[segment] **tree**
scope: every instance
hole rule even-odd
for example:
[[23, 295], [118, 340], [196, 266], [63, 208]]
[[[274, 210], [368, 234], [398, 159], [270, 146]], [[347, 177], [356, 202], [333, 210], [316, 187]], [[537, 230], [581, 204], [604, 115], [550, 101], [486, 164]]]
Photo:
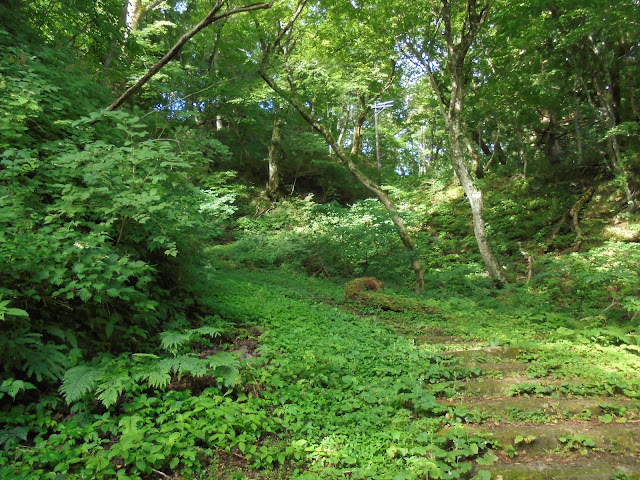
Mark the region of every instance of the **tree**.
[[[282, 98], [291, 105], [312, 128], [322, 136], [334, 155], [335, 160], [344, 166], [359, 183], [376, 196], [388, 212], [403, 245], [411, 255], [411, 267], [415, 274], [415, 289], [417, 293], [424, 289], [424, 273], [412, 239], [403, 220], [387, 193], [366, 175], [355, 163], [362, 149], [362, 127], [367, 116], [371, 111], [371, 103], [378, 99], [393, 81], [395, 70], [395, 63], [391, 68], [386, 81], [376, 91], [370, 92], [375, 86], [375, 82], [364, 83], [362, 78], [351, 78], [352, 83], [362, 83], [354, 89], [360, 109], [355, 118], [353, 138], [349, 154], [336, 140], [330, 128], [322, 123], [314, 107], [313, 91], [308, 87], [313, 80], [313, 74], [330, 77], [329, 72], [321, 72], [322, 66], [316, 68], [311, 77], [302, 78], [301, 63], [291, 64], [294, 60], [293, 49], [300, 42], [305, 42], [304, 38], [292, 36], [294, 24], [303, 11], [307, 0], [299, 0], [290, 19], [270, 41], [262, 40], [262, 56], [259, 67], [260, 74], [266, 83]], [[284, 72], [279, 75], [285, 80], [280, 83], [268, 70], [269, 62], [276, 53], [280, 53], [281, 68]], [[352, 54], [351, 60], [358, 60], [360, 63], [350, 65], [354, 70], [363, 69], [367, 59]], [[309, 61], [309, 50], [294, 58], [299, 62]], [[322, 4], [317, 4], [316, 9], [322, 14], [327, 12]], [[339, 85], [334, 83], [330, 86], [337, 89], [345, 88], [345, 84]], [[311, 48], [308, 36], [304, 47]], [[301, 99], [303, 94], [309, 95], [305, 101]], [[342, 68], [348, 67], [343, 63], [338, 65]], [[284, 41], [286, 48], [280, 48]], [[328, 67], [335, 68], [335, 64]]]
[[[268, 2], [257, 3], [233, 9], [222, 10], [225, 5], [224, 0], [217, 0], [215, 5], [203, 19], [180, 38], [163, 57], [152, 66], [135, 84], [131, 86], [111, 104], [106, 108], [109, 112], [117, 109], [132, 96], [155, 75], [168, 63], [176, 57], [187, 42], [202, 30], [216, 22], [237, 14], [258, 10], [271, 8], [274, 0]], [[134, 11], [134, 17], [137, 18]]]
[[[449, 156], [456, 175], [460, 182], [471, 207], [474, 232], [480, 253], [490, 275], [498, 284], [506, 284], [506, 279], [503, 270], [492, 251], [486, 231], [483, 215], [483, 195], [471, 176], [465, 162], [465, 150], [470, 149], [464, 117], [464, 102], [469, 79], [467, 57], [470, 50], [488, 16], [493, 0], [488, 0], [480, 4], [475, 0], [467, 0], [461, 12], [451, 9], [456, 0], [441, 0], [436, 22], [426, 26], [418, 24], [404, 33], [403, 44], [408, 54], [424, 68], [439, 103], [440, 110], [445, 122], [449, 138]], [[444, 45], [439, 45], [436, 40], [441, 32], [444, 39]], [[424, 20], [419, 16], [418, 23]]]

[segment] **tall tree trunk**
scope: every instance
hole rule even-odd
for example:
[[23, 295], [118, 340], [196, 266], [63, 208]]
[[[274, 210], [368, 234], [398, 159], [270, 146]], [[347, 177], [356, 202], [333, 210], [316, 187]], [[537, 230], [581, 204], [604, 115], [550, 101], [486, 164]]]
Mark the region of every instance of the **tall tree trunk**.
[[279, 165], [281, 134], [281, 129], [284, 122], [277, 114], [274, 117], [271, 141], [268, 152], [268, 182], [266, 188], [266, 195], [272, 200], [277, 201], [280, 196], [280, 182]]
[[459, 43], [455, 43], [451, 27], [451, 1], [443, 0], [442, 18], [445, 30], [445, 37], [447, 44], [447, 65], [451, 83], [449, 100], [447, 104], [437, 79], [429, 64], [425, 65], [430, 77], [430, 80], [440, 104], [449, 134], [450, 159], [456, 175], [462, 186], [471, 207], [474, 233], [482, 259], [488, 272], [496, 283], [503, 285], [507, 283], [505, 275], [490, 246], [483, 216], [483, 200], [482, 191], [475, 185], [466, 165], [464, 156], [465, 134], [463, 112], [466, 79], [465, 74], [465, 58], [468, 51], [475, 38], [477, 31], [484, 21], [492, 2], [488, 2], [482, 10], [478, 11], [475, 0], [467, 0], [465, 20]]
[[450, 120], [449, 134], [450, 152], [450, 157], [455, 173], [461, 184], [471, 207], [473, 227], [474, 233], [480, 253], [488, 272], [493, 279], [501, 284], [507, 284], [503, 271], [491, 249], [485, 229], [485, 224], [483, 216], [483, 196], [482, 192], [474, 183], [465, 163], [462, 143], [464, 134], [458, 118], [454, 115]]

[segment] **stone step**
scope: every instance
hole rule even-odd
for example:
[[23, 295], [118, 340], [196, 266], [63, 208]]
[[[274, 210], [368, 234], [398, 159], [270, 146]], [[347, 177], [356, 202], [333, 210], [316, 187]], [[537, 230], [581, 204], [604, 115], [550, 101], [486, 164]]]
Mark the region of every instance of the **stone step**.
[[[550, 424], [486, 424], [478, 426], [465, 426], [465, 430], [475, 434], [484, 434], [501, 445], [503, 449], [508, 446], [514, 447], [519, 454], [539, 455], [550, 451], [579, 452], [588, 452], [599, 450], [614, 454], [636, 455], [640, 454], [640, 421], [635, 420], [619, 424], [614, 422], [607, 424], [583, 421], [569, 421]], [[561, 437], [571, 437], [574, 441], [569, 440], [562, 442]], [[516, 444], [516, 439], [521, 440]]]
[[471, 411], [477, 411], [489, 421], [542, 423], [549, 422], [555, 422], [582, 416], [584, 420], [600, 421], [596, 417], [606, 415], [612, 415], [611, 422], [621, 418], [636, 419], [640, 416], [640, 402], [629, 399], [625, 397], [569, 398], [535, 397], [468, 397], [463, 399], [449, 399], [440, 401], [443, 405], [455, 407], [463, 407]]
[[640, 458], [629, 455], [622, 456], [596, 453], [573, 458], [558, 454], [528, 459], [518, 457], [501, 461], [491, 466], [477, 466], [474, 473], [480, 470], [488, 470], [492, 475], [492, 480], [610, 480], [614, 478], [623, 478], [633, 480], [640, 480]]
[[501, 397], [520, 392], [525, 393], [531, 397], [540, 396], [548, 396], [547, 388], [555, 388], [565, 384], [569, 386], [573, 384], [578, 386], [579, 382], [575, 380], [537, 379], [533, 379], [525, 377], [506, 377], [502, 378], [482, 377], [462, 382], [455, 386], [461, 396], [488, 397]]
[[[493, 378], [506, 377], [523, 377], [529, 366], [528, 364], [517, 362], [493, 362], [491, 363], [483, 363], [466, 365], [469, 367], [476, 367], [481, 368], [485, 375]], [[531, 381], [535, 381], [535, 379], [531, 379]]]
[[[512, 363], [518, 363], [518, 359], [522, 352], [520, 348], [515, 347], [497, 346], [485, 346], [469, 343], [464, 345], [465, 348], [460, 348], [461, 344], [453, 344], [445, 345], [443, 350], [439, 354], [454, 356], [460, 359], [466, 365], [483, 368], [489, 365]], [[525, 371], [528, 365], [523, 363]]]
[[428, 334], [419, 335], [414, 337], [415, 343], [421, 345], [425, 344], [438, 345], [451, 345], [453, 350], [457, 350], [456, 346], [467, 345], [473, 348], [480, 346], [480, 342], [471, 341], [462, 337], [443, 334], [436, 334], [426, 333]]

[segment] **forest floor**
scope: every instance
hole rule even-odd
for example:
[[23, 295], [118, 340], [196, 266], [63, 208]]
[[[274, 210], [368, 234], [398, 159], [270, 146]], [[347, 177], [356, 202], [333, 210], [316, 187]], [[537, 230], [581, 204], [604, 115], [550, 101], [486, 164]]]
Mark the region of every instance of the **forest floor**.
[[[283, 415], [283, 423], [294, 426], [287, 441], [305, 441], [305, 467], [266, 474], [247, 470], [248, 478], [387, 478], [395, 480], [418, 478], [538, 479], [640, 479], [640, 358], [636, 349], [607, 340], [608, 328], [585, 328], [583, 336], [563, 315], [518, 305], [518, 299], [492, 298], [481, 300], [461, 297], [419, 298], [386, 292], [368, 293], [355, 301], [343, 300], [343, 285], [316, 279], [258, 270], [237, 272], [220, 284], [220, 295], [234, 311], [229, 316], [260, 321], [263, 329], [256, 352], [279, 374], [280, 385], [266, 374], [263, 398], [281, 405], [274, 413]], [[238, 307], [250, 295], [251, 306]]]
[[[153, 388], [147, 384], [119, 393], [116, 404], [107, 408], [87, 395], [84, 403], [66, 407], [54, 393], [34, 405], [16, 406], [5, 414], [4, 452], [0, 452], [0, 478], [33, 479], [82, 478], [241, 480], [379, 479], [384, 480], [640, 479], [640, 348], [635, 337], [610, 321], [576, 318], [568, 311], [542, 301], [529, 289], [482, 290], [472, 280], [461, 288], [432, 288], [419, 297], [389, 288], [345, 300], [345, 279], [316, 279], [283, 270], [251, 269], [213, 262], [203, 283], [212, 321], [226, 324], [225, 338], [189, 344], [191, 358], [215, 358], [220, 353], [237, 359], [237, 382], [225, 385], [223, 377], [174, 373], [167, 388]], [[56, 407], [55, 415], [39, 415]]]

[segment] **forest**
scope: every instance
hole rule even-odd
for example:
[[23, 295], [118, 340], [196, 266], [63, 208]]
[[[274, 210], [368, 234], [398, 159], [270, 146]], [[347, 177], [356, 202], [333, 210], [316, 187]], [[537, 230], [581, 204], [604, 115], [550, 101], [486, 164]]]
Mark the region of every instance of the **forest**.
[[640, 2], [636, 0], [264, 0], [3, 0], [0, 13], [0, 479], [244, 480], [413, 479], [640, 479]]

